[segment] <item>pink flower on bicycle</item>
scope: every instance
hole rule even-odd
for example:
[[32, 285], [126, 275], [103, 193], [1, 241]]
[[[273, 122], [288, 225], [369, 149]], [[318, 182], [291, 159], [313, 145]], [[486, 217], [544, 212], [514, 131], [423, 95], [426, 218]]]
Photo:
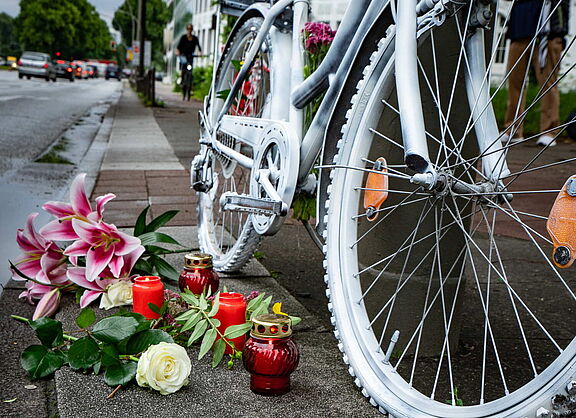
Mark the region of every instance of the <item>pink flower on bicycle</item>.
[[111, 272], [114, 277], [119, 277], [125, 264], [125, 260], [123, 256], [139, 252], [138, 257], [142, 254], [141, 240], [121, 232], [117, 229], [115, 225], [102, 222], [96, 223], [88, 222], [74, 218], [71, 222], [74, 231], [79, 238], [65, 250], [64, 254], [70, 256], [86, 256], [86, 279], [93, 282], [104, 270], [108, 266]]
[[52, 221], [43, 227], [40, 232], [45, 238], [53, 240], [76, 240], [78, 236], [72, 225], [72, 220], [75, 219], [87, 222], [101, 222], [105, 204], [116, 196], [110, 193], [96, 198], [96, 211], [93, 211], [88, 198], [85, 192], [85, 173], [80, 173], [74, 180], [71, 186], [70, 195], [70, 199], [71, 203], [59, 202], [48, 202], [43, 205], [43, 209], [54, 215], [57, 219]]

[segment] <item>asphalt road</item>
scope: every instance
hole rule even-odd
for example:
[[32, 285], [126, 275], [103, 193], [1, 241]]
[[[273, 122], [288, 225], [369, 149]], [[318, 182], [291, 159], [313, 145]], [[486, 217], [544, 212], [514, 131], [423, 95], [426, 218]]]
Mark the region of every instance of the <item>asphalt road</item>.
[[[70, 181], [79, 171], [78, 164], [84, 155], [101, 124], [103, 116], [109, 104], [117, 98], [121, 90], [121, 83], [99, 79], [70, 81], [59, 78], [57, 82], [47, 82], [41, 79], [19, 80], [16, 72], [0, 71], [0, 161], [0, 265], [0, 286], [9, 280], [8, 259], [14, 259], [19, 253], [15, 240], [16, 229], [23, 227], [29, 212], [40, 212], [35, 224], [39, 230], [51, 217], [42, 211], [41, 206], [45, 201], [67, 199], [67, 191]], [[34, 162], [38, 157], [43, 155], [57, 143], [61, 145], [61, 157], [66, 160], [66, 164], [51, 164]]]
[[0, 163], [0, 176], [33, 160], [49, 146], [68, 127], [91, 107], [100, 102], [106, 101], [118, 88], [120, 83], [116, 81], [106, 81], [101, 79], [69, 81], [61, 78], [56, 82], [47, 82], [42, 79], [19, 80], [16, 72], [0, 71], [0, 152], [2, 156]]

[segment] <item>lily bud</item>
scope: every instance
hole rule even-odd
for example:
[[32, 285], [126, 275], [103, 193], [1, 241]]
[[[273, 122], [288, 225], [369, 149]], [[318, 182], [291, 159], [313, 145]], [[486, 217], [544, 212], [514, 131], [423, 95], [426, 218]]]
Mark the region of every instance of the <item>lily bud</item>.
[[61, 293], [59, 288], [55, 288], [44, 295], [39, 301], [32, 318], [34, 320], [44, 317], [53, 315], [58, 309], [61, 297]]

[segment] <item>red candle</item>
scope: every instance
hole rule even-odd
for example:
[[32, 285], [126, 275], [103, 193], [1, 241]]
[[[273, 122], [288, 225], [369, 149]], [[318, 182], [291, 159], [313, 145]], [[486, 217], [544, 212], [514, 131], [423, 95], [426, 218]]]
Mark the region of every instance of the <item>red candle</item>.
[[[214, 317], [219, 320], [221, 324], [218, 328], [221, 333], [224, 333], [227, 327], [234, 325], [242, 324], [246, 322], [246, 312], [247, 304], [243, 295], [239, 293], [220, 293], [219, 300], [219, 307], [218, 311]], [[245, 337], [244, 335], [230, 340], [234, 345], [236, 349], [240, 351], [243, 349], [245, 341]], [[232, 349], [227, 343], [225, 354], [232, 354]]]
[[209, 290], [212, 295], [217, 292], [219, 285], [219, 275], [213, 270], [212, 257], [207, 254], [195, 253], [197, 254], [185, 254], [185, 265], [183, 270], [179, 277], [179, 287], [182, 292], [187, 288], [193, 293], [198, 295]]
[[159, 276], [142, 276], [135, 278], [133, 286], [133, 311], [141, 314], [148, 319], [158, 319], [159, 315], [151, 310], [147, 304], [152, 303], [161, 308], [164, 302], [164, 286]]
[[246, 342], [243, 352], [243, 363], [247, 371], [251, 374], [250, 387], [252, 391], [258, 394], [273, 396], [281, 395], [290, 391], [290, 375], [296, 368], [299, 362], [299, 351], [297, 346], [290, 337], [292, 333], [290, 318], [286, 316], [273, 314], [262, 314], [253, 319], [253, 327], [250, 333], [250, 339]]

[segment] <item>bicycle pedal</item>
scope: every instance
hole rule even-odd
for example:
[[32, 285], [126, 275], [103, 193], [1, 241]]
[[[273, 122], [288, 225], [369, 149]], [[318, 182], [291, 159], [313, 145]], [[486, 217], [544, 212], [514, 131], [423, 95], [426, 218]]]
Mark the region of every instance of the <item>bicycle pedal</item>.
[[242, 194], [242, 195], [232, 192], [227, 192], [222, 195], [220, 199], [220, 204], [223, 211], [232, 211], [245, 212], [260, 215], [265, 215], [270, 216], [274, 215], [281, 216], [285, 216], [289, 210], [285, 202], [273, 200], [268, 198], [260, 198]]
[[553, 243], [554, 248], [553, 253], [553, 260], [555, 265], [560, 268], [568, 268], [573, 264], [576, 258], [576, 175], [568, 179], [559, 193], [550, 212], [546, 226]]

